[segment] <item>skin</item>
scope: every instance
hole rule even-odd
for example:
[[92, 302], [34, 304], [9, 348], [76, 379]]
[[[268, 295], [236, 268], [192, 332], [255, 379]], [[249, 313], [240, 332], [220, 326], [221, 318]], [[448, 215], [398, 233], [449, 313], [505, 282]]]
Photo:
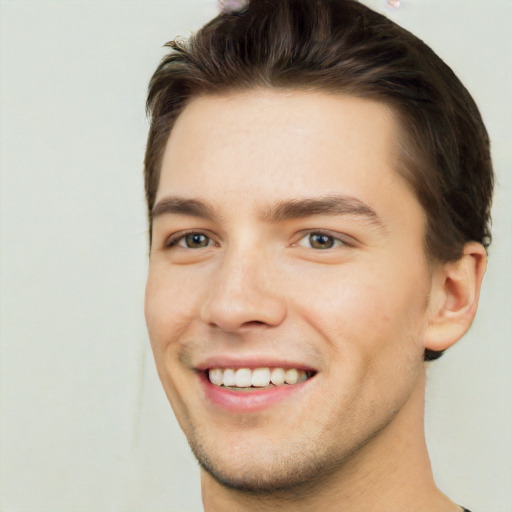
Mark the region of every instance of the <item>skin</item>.
[[[444, 265], [427, 262], [423, 249], [425, 215], [413, 192], [398, 173], [398, 125], [392, 111], [384, 104], [348, 96], [296, 91], [257, 90], [194, 99], [178, 118], [166, 146], [157, 196], [145, 307], [147, 324], [159, 376], [178, 420], [202, 466], [202, 495], [206, 511], [257, 510], [430, 511], [461, 511], [434, 486], [424, 435], [425, 346], [445, 349], [466, 331], [474, 315], [486, 255], [477, 244], [468, 245], [460, 262]], [[217, 356], [284, 360], [309, 365], [317, 372], [300, 391], [260, 411], [245, 414], [223, 410], [208, 400], [200, 383], [198, 368], [206, 359]], [[274, 212], [282, 202], [333, 197], [365, 208], [281, 217]], [[194, 199], [208, 205], [208, 213], [177, 210], [169, 198]], [[327, 234], [328, 249], [311, 245], [310, 233]], [[182, 235], [191, 232], [201, 235], [205, 247], [190, 246]]]

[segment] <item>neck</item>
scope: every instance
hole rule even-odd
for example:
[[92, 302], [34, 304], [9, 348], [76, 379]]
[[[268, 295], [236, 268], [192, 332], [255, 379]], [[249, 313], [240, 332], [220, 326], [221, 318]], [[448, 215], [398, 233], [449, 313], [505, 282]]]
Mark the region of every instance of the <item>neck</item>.
[[425, 376], [424, 371], [408, 401], [391, 422], [363, 447], [353, 454], [345, 464], [306, 487], [265, 495], [252, 495], [224, 487], [203, 470], [201, 477], [203, 501], [205, 512], [248, 512], [256, 509], [260, 511], [291, 511], [296, 512], [314, 510], [353, 512], [381, 512], [386, 509], [395, 512], [408, 512], [413, 509], [418, 512], [429, 512], [433, 510], [445, 512], [461, 512], [459, 508], [437, 489], [433, 477], [424, 434], [424, 412]]

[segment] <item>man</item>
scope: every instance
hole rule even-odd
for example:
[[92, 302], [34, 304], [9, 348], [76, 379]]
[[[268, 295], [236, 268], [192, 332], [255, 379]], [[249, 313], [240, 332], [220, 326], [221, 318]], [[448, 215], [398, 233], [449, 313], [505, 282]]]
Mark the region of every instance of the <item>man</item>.
[[165, 391], [201, 468], [203, 502], [206, 511], [284, 510], [453, 512], [463, 510], [435, 487], [424, 437], [425, 360], [435, 359], [464, 335], [474, 318], [486, 263], [493, 179], [487, 135], [474, 101], [448, 67], [417, 38], [359, 3], [351, 0], [253, 0], [243, 11], [222, 13], [188, 41], [170, 43], [171, 50], [151, 79], [148, 101], [151, 125], [144, 167], [151, 236], [151, 253], [146, 295], [146, 320], [157, 367]]

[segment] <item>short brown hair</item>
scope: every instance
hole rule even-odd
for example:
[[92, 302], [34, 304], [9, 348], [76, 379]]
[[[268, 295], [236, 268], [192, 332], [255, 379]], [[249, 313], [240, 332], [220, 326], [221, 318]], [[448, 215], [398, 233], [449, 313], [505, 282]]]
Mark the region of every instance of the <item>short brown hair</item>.
[[[244, 13], [221, 13], [187, 40], [167, 42], [172, 51], [162, 60], [150, 82], [147, 109], [151, 122], [145, 157], [145, 188], [150, 224], [158, 183], [163, 152], [175, 120], [192, 98], [203, 95], [225, 94], [230, 91], [264, 87], [318, 91], [347, 94], [376, 100], [388, 104], [397, 112], [401, 126], [401, 165], [399, 171], [412, 188], [426, 213], [427, 223], [425, 242], [427, 256], [440, 262], [460, 259], [464, 243], [477, 240], [486, 247], [491, 243], [490, 216], [493, 181], [488, 135], [475, 102], [451, 69], [422, 41], [390, 20], [354, 0], [252, 0]], [[441, 353], [427, 351], [426, 359], [437, 358]]]

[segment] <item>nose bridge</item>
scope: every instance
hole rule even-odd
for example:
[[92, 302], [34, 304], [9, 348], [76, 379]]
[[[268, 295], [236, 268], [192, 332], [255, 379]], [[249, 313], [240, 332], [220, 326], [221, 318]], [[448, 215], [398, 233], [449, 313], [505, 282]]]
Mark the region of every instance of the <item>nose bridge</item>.
[[225, 250], [202, 307], [201, 315], [203, 320], [207, 323], [232, 332], [250, 325], [263, 324], [274, 326], [282, 322], [286, 314], [285, 302], [274, 278], [275, 270], [275, 265], [269, 252], [254, 242], [244, 240], [232, 245]]

